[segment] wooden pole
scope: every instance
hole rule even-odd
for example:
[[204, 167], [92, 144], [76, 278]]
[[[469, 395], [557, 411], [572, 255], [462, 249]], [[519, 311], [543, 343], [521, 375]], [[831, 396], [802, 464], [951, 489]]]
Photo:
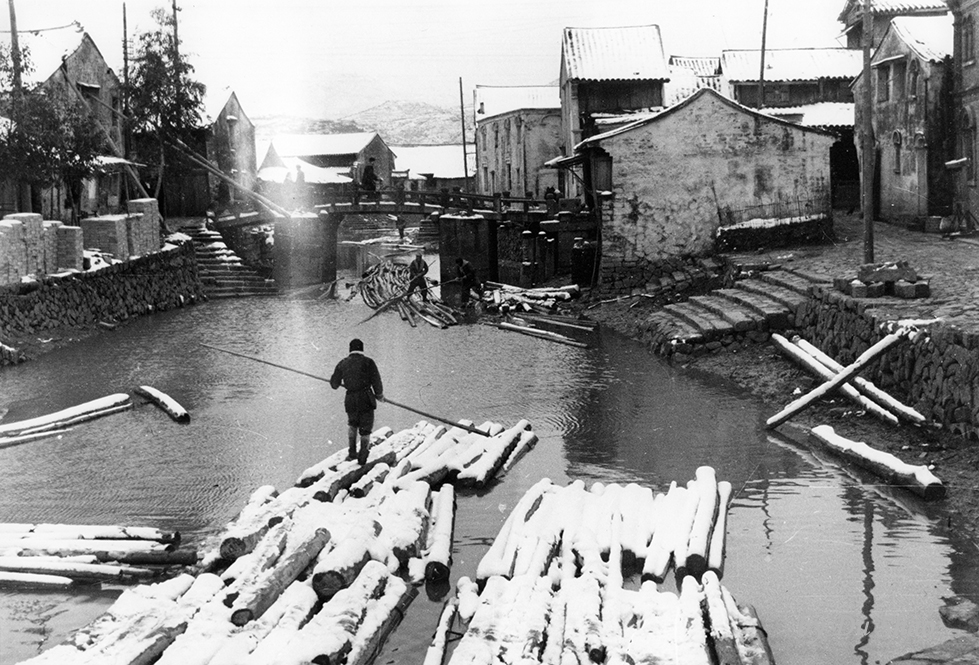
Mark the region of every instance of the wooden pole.
[[832, 379], [819, 386], [788, 405], [780, 412], [768, 419], [766, 428], [774, 428], [809, 406], [817, 399], [830, 392], [846, 382], [860, 371], [872, 360], [881, 354], [889, 347], [905, 338], [908, 330], [902, 329], [894, 333], [890, 333], [858, 357], [852, 364], [845, 368]]
[[765, 0], [764, 7], [761, 44], [760, 57], [760, 68], [758, 88], [758, 103], [757, 107], [760, 109], [764, 107], [765, 103], [765, 92], [764, 88], [765, 76], [765, 64], [766, 52], [767, 30], [768, 8], [768, 0]]
[[874, 148], [872, 116], [872, 78], [871, 57], [873, 34], [872, 0], [863, 0], [862, 30], [863, 50], [863, 67], [862, 74], [864, 85], [860, 101], [862, 115], [861, 120], [861, 155], [862, 159], [861, 194], [861, 203], [864, 226], [864, 263], [874, 263], [873, 207], [873, 184], [876, 154]]
[[471, 191], [469, 180], [468, 165], [466, 151], [466, 133], [465, 118], [464, 103], [463, 82], [462, 77], [459, 77], [460, 109], [462, 144], [464, 171], [464, 177], [465, 187], [467, 191]]

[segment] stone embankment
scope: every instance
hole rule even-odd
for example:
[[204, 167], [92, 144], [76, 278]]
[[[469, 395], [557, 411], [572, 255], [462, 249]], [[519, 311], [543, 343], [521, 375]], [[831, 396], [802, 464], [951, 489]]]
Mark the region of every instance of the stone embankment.
[[25, 354], [10, 340], [61, 327], [100, 324], [111, 326], [128, 318], [156, 311], [168, 310], [197, 302], [205, 298], [200, 279], [192, 242], [92, 271], [67, 273], [56, 277], [50, 276], [39, 280], [0, 287], [0, 364], [11, 364], [25, 359]]

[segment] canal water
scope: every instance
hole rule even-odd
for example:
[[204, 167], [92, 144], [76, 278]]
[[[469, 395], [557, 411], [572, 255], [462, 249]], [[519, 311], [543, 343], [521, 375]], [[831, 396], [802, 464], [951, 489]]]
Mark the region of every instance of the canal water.
[[[960, 635], [942, 625], [938, 609], [951, 594], [976, 596], [978, 550], [951, 542], [944, 524], [923, 505], [847, 472], [762, 427], [771, 410], [721, 380], [670, 366], [638, 344], [606, 330], [586, 336], [592, 348], [569, 347], [472, 323], [439, 331], [426, 325], [413, 329], [391, 312], [361, 323], [370, 312], [362, 302], [277, 297], [213, 301], [187, 309], [155, 314], [0, 373], [0, 411], [4, 423], [29, 418], [145, 384], [170, 394], [193, 414], [191, 423], [179, 426], [151, 404], [84, 424], [61, 436], [0, 450], [0, 521], [137, 524], [179, 530], [191, 546], [217, 534], [258, 485], [290, 486], [302, 470], [346, 444], [341, 392], [325, 383], [201, 347], [205, 342], [327, 377], [355, 335], [378, 362], [389, 397], [428, 412], [508, 425], [529, 418], [541, 441], [491, 490], [458, 496], [452, 580], [471, 574], [517, 499], [540, 478], [645, 484], [657, 490], [692, 479], [698, 465], [711, 465], [735, 490], [728, 529], [728, 555], [723, 582], [739, 601], [756, 607], [780, 665], [879, 663]], [[49, 647], [105, 610], [121, 589], [106, 586], [102, 591], [70, 594], [0, 591], [0, 664], [15, 663]], [[420, 663], [449, 589], [423, 588], [377, 662]], [[398, 430], [418, 422], [413, 414], [382, 403], [376, 422]]]

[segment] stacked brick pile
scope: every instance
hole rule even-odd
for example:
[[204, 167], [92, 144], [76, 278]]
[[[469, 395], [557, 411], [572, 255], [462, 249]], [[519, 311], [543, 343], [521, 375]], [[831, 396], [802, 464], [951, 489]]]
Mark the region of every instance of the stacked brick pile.
[[[204, 298], [192, 242], [170, 250], [158, 252], [123, 263], [115, 264], [96, 271], [90, 271], [49, 278], [28, 284], [17, 284], [0, 287], [0, 341], [12, 334], [32, 333], [61, 326], [85, 325], [100, 322], [116, 322], [155, 311], [172, 309], [196, 302]], [[0, 365], [18, 360], [16, 351], [7, 352], [0, 348]]]
[[66, 226], [56, 221], [43, 221], [41, 215], [33, 213], [18, 213], [6, 216], [0, 223], [0, 284], [18, 283], [24, 275], [47, 274], [66, 269], [82, 269], [82, 228]]
[[128, 201], [127, 234], [129, 256], [141, 256], [158, 251], [161, 247], [160, 231], [162, 218], [159, 211], [157, 200], [152, 198], [136, 199]]
[[867, 264], [859, 266], [856, 278], [836, 278], [833, 285], [840, 291], [855, 298], [878, 298], [886, 296], [892, 296], [905, 299], [926, 298], [930, 296], [930, 288], [928, 280], [920, 277], [906, 262], [900, 261], [895, 263], [881, 264]]

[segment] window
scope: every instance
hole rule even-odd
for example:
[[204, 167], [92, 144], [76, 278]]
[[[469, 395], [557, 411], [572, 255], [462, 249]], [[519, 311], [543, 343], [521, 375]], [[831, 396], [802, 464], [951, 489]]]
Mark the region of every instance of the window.
[[974, 118], [968, 110], [964, 110], [961, 117], [962, 133], [962, 157], [966, 159], [966, 171], [967, 179], [970, 183], [974, 183], [975, 179], [975, 168], [974, 164], [975, 152], [975, 139], [976, 135]]
[[969, 15], [963, 18], [960, 29], [962, 62], [968, 62], [973, 61], [975, 57], [974, 48], [974, 20], [973, 16]]
[[901, 174], [902, 145], [903, 139], [900, 131], [894, 131], [892, 137], [894, 148], [894, 166], [893, 170], [895, 174]]
[[891, 78], [893, 89], [893, 93], [892, 97], [896, 101], [905, 99], [906, 73], [907, 67], [905, 61], [896, 61], [892, 67]]
[[918, 85], [920, 69], [919, 64], [917, 60], [912, 60], [908, 68], [908, 77], [907, 92], [910, 98], [916, 98], [918, 94]]
[[878, 67], [876, 71], [877, 81], [877, 103], [884, 102], [889, 100], [889, 83], [890, 67], [886, 65]]

